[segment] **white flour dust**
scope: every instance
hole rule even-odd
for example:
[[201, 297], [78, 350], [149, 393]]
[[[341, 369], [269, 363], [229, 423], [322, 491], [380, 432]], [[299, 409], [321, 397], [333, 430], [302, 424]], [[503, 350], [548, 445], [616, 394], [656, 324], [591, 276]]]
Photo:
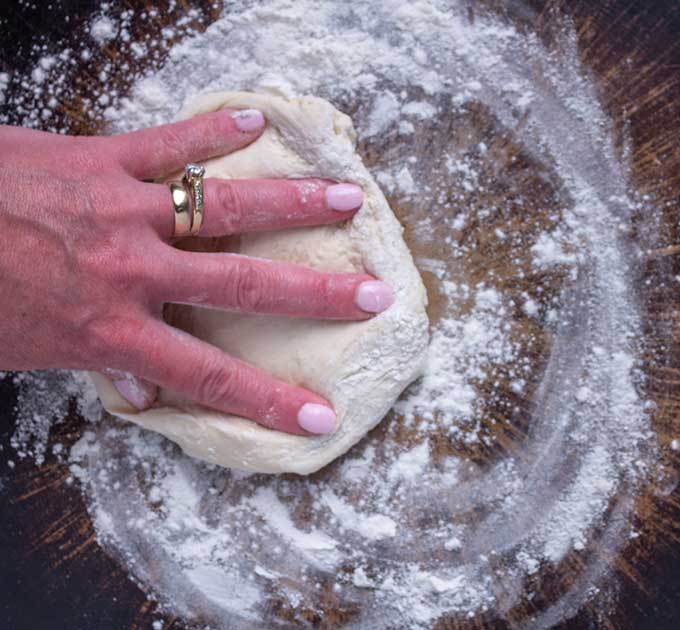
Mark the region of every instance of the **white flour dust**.
[[[426, 375], [402, 397], [388, 426], [312, 479], [253, 475], [218, 469], [187, 459], [163, 438], [112, 420], [95, 422], [70, 452], [72, 474], [79, 479], [101, 544], [169, 611], [224, 627], [271, 627], [266, 611], [281, 610], [297, 625], [329, 606], [347, 611], [346, 628], [430, 627], [441, 616], [465, 617], [488, 610], [500, 616], [533, 594], [528, 581], [539, 568], [577, 552], [587, 577], [535, 616], [527, 627], [546, 628], [574, 613], [597, 590], [612, 555], [629, 537], [634, 490], [654, 464], [654, 439], [638, 389], [639, 317], [632, 290], [636, 254], [626, 238], [630, 214], [643, 203], [629, 191], [625, 158], [614, 152], [609, 123], [598, 104], [593, 87], [579, 67], [574, 34], [566, 27], [558, 52], [550, 52], [533, 36], [481, 14], [471, 21], [464, 1], [352, 2], [266, 0], [234, 3], [207, 31], [176, 44], [162, 70], [138, 79], [129, 97], [112, 99], [104, 114], [113, 131], [171, 121], [184, 100], [206, 90], [253, 89], [324, 96], [352, 115], [360, 137], [370, 144], [387, 138], [399, 151], [379, 157], [374, 174], [393, 199], [423, 209], [404, 218], [421, 271], [431, 278], [445, 313], [434, 320]], [[519, 199], [503, 225], [494, 224], [493, 241], [530, 257], [532, 274], [560, 272], [565, 280], [553, 298], [518, 293], [484, 268], [472, 279], [459, 272], [472, 248], [465, 238], [474, 224], [504, 212], [492, 203], [469, 209], [460, 200], [485, 193], [484, 171], [493, 149], [480, 141], [471, 153], [452, 143], [427, 174], [413, 150], [420, 130], [451, 114], [462, 115], [481, 102], [504, 130], [516, 130], [526, 151], [553, 173], [564, 199], [549, 228], [529, 237], [513, 230], [515, 215], [524, 209]], [[529, 428], [521, 450], [505, 453], [484, 467], [467, 458], [438, 454], [443, 440], [452, 447], [494, 447], [482, 423], [486, 403], [497, 400], [501, 372], [517, 398], [532, 390]], [[516, 336], [517, 319], [549, 332], [551, 354], [538, 375], [526, 352], [537, 341]], [[119, 26], [99, 16], [89, 31], [94, 41], [106, 41]], [[599, 553], [586, 554], [594, 528], [599, 528]], [[25, 422], [17, 430], [35, 432], [46, 445], [46, 432]], [[511, 403], [499, 423], [526, 412]], [[511, 259], [518, 275], [530, 273]]]

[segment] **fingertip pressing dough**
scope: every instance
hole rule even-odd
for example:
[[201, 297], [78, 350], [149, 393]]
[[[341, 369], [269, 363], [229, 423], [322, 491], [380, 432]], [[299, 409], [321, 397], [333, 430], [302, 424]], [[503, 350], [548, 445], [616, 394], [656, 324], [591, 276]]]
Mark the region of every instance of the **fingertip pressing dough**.
[[236, 109], [255, 108], [264, 112], [268, 127], [256, 142], [231, 154], [204, 162], [207, 177], [232, 178], [303, 178], [316, 177], [359, 184], [366, 194], [363, 206], [353, 219], [336, 225], [241, 235], [240, 239], [212, 240], [219, 246], [241, 254], [302, 264], [326, 271], [366, 272], [389, 283], [397, 295], [393, 307], [365, 322], [344, 322], [247, 315], [188, 306], [182, 316], [192, 334], [287, 381], [313, 390], [333, 403], [338, 419], [336, 432], [322, 436], [297, 436], [271, 430], [248, 420], [203, 408], [162, 389], [155, 408], [139, 412], [130, 406], [103, 375], [92, 375], [104, 407], [113, 414], [165, 435], [191, 456], [226, 467], [268, 473], [313, 473], [347, 451], [383, 418], [404, 388], [422, 373], [428, 339], [427, 299], [425, 289], [402, 235], [402, 229], [379, 188], [355, 152], [355, 135], [351, 120], [323, 99], [312, 97], [292, 98], [241, 92], [206, 94], [183, 109], [183, 118], [227, 107]]

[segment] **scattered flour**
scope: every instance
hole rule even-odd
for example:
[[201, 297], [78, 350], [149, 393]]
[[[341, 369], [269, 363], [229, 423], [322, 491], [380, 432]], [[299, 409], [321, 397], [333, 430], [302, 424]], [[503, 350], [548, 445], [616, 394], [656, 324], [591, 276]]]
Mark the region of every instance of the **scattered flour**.
[[280, 535], [297, 548], [312, 553], [334, 551], [338, 546], [337, 542], [322, 532], [314, 531], [307, 532], [298, 528], [292, 520], [289, 511], [280, 502], [271, 488], [260, 488], [250, 499], [249, 504], [257, 510], [273, 531]]
[[115, 22], [106, 16], [101, 16], [93, 21], [90, 27], [90, 35], [98, 44], [103, 44], [110, 40], [112, 40], [116, 35], [117, 30]]
[[5, 95], [7, 88], [9, 84], [10, 78], [9, 74], [4, 72], [0, 72], [0, 105], [4, 104], [5, 99]]
[[388, 473], [389, 479], [393, 481], [401, 480], [415, 482], [419, 481], [419, 479], [429, 462], [429, 446], [427, 440], [417, 446], [401, 454], [393, 461]]
[[[518, 346], [511, 341], [504, 332], [503, 326], [509, 316], [501, 294], [493, 288], [480, 285], [474, 288], [474, 306], [468, 315], [444, 317], [433, 331], [425, 375], [413, 394], [401, 400], [395, 408], [409, 423], [419, 417], [419, 422], [439, 427], [453, 434], [462, 436], [469, 441], [476, 441], [478, 428], [476, 406], [479, 399], [474, 383], [484, 378], [486, 369], [489, 365], [522, 361], [518, 354]], [[455, 310], [455, 304], [462, 299], [471, 297], [471, 287], [447, 283], [444, 288], [451, 310]]]
[[322, 493], [321, 500], [336, 518], [343, 529], [354, 531], [366, 539], [373, 540], [394, 537], [397, 532], [397, 525], [394, 520], [384, 515], [378, 514], [361, 515], [350, 504], [338, 497], [330, 488]]
[[576, 255], [568, 253], [564, 251], [564, 244], [567, 240], [560, 229], [553, 233], [549, 234], [545, 233], [540, 235], [537, 241], [531, 248], [534, 258], [534, 263], [538, 268], [564, 264], [569, 265], [576, 263]]
[[366, 128], [366, 135], [370, 137], [378, 134], [386, 130], [388, 126], [399, 118], [400, 110], [400, 103], [396, 96], [387, 90], [377, 96], [373, 105], [373, 108], [368, 117], [368, 122]]

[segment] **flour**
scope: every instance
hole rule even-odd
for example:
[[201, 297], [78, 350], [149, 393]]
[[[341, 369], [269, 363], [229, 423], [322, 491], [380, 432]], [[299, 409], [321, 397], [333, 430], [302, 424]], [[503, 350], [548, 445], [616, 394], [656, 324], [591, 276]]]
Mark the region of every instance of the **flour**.
[[[20, 460], [29, 458], [39, 465], [44, 464], [51, 429], [65, 418], [71, 404], [75, 399], [78, 411], [84, 418], [97, 418], [101, 410], [96, 394], [83, 379], [82, 375], [61, 371], [44, 372], [0, 373], [0, 378], [11, 378], [17, 393], [17, 401], [15, 411], [16, 427], [10, 442]], [[63, 446], [58, 443], [52, 446], [52, 453], [58, 457], [63, 457]]]
[[[539, 520], [537, 527], [545, 541], [542, 556], [553, 561], [558, 561], [571, 549], [582, 550], [586, 543], [584, 536], [594, 514], [601, 514], [606, 507], [615, 483], [610, 474], [612, 467], [611, 457], [606, 451], [604, 446], [598, 445], [593, 451], [589, 452], [578, 475], [573, 484], [560, 500], [557, 509], [544, 518]], [[565, 523], [569, 523], [569, 529], [564, 528]]]
[[364, 515], [358, 512], [349, 504], [341, 499], [332, 490], [328, 489], [322, 493], [321, 500], [337, 520], [342, 529], [353, 531], [365, 538], [371, 540], [394, 537], [397, 532], [397, 525], [393, 519], [381, 514]]
[[[24, 77], [17, 73], [0, 73], [0, 124], [14, 124], [61, 133], [68, 131], [65, 126], [74, 121], [64, 118], [64, 108], [71, 112], [74, 86], [73, 79], [83, 78], [78, 75], [82, 68], [80, 60], [88, 62], [87, 96], [83, 96], [80, 102], [84, 110], [84, 121], [103, 121], [103, 113], [110, 104], [120, 98], [118, 88], [112, 85], [111, 78], [124, 82], [133, 74], [129, 59], [122, 60], [131, 53], [148, 67], [158, 63], [161, 53], [169, 48], [175, 39], [200, 27], [210, 9], [179, 9], [175, 0], [167, 4], [167, 13], [171, 16], [177, 9], [182, 14], [171, 27], [157, 29], [159, 14], [156, 9], [138, 11], [127, 9], [114, 14], [110, 3], [101, 2], [101, 10], [71, 46], [63, 46], [58, 52], [48, 51], [46, 45], [39, 41], [31, 47], [26, 59], [36, 59], [34, 66]], [[117, 60], [108, 49], [113, 46], [122, 53]], [[133, 33], [146, 33], [136, 42]], [[150, 37], [149, 32], [158, 32], [157, 37]]]
[[[606, 561], [631, 538], [632, 500], [639, 485], [656, 465], [655, 440], [640, 393], [640, 321], [632, 287], [636, 252], [621, 229], [635, 211], [655, 212], [629, 188], [626, 163], [615, 152], [607, 119], [579, 65], [574, 33], [567, 25], [556, 51], [548, 52], [535, 37], [477, 12], [471, 23], [465, 2], [327, 2], [267, 0], [235, 3], [205, 31], [174, 45], [164, 66], [136, 79], [130, 95], [109, 94], [105, 70], [100, 91], [112, 100], [95, 105], [114, 132], [170, 121], [183, 101], [203, 91], [235, 88], [318, 94], [352, 113], [361, 140], [391, 149], [378, 154], [374, 174], [396, 202], [414, 210], [404, 216], [421, 271], [429, 275], [443, 314], [434, 320], [426, 375], [403, 396], [381, 433], [370, 436], [343, 459], [311, 479], [236, 474], [189, 460], [161, 438], [111, 421], [93, 424], [69, 454], [72, 475], [80, 481], [101, 544], [170, 612], [221, 625], [255, 628], [272, 601], [285, 601], [301, 625], [305, 610], [323, 616], [324, 588], [361, 611], [349, 614], [347, 628], [432, 627], [443, 615], [462, 619], [491, 609], [500, 615], [523, 601], [527, 577], [574, 554], [589, 578], [532, 619], [535, 627], [549, 627], [595, 596], [610, 571]], [[451, 144], [425, 170], [412, 153], [413, 142], [438, 139], [437, 116], [461, 115], [480, 102], [504, 130], [519, 129], [523, 146], [558, 184], [563, 203], [551, 224], [530, 237], [518, 233], [513, 220], [527, 210], [519, 198], [506, 209], [485, 201], [494, 146], [488, 137], [467, 148]], [[555, 296], [520, 292], [483, 267], [465, 278], [458, 270], [476, 246], [467, 237], [477, 224], [502, 215], [506, 220], [494, 223], [492, 247], [512, 245], [513, 280], [531, 274], [562, 273], [563, 283]], [[39, 374], [35, 386], [20, 390], [16, 447], [25, 456], [44, 457], [50, 418], [64, 413], [58, 395], [45, 407], [37, 403], [53, 387]], [[483, 426], [526, 415], [527, 435], [517, 452], [504, 452], [484, 467], [445, 450], [497, 448]], [[538, 375], [528, 359], [544, 329], [550, 340], [550, 354]], [[35, 69], [45, 85], [65, 66], [58, 60]], [[39, 125], [42, 119], [29, 108], [19, 116], [25, 124]], [[488, 404], [498, 404], [503, 413], [489, 421], [485, 415]], [[585, 554], [598, 528], [598, 554]], [[531, 394], [529, 411], [516, 401]], [[88, 32], [109, 32], [95, 21]], [[114, 25], [123, 34], [127, 17]], [[73, 391], [89, 392], [81, 382]]]
[[115, 23], [107, 16], [101, 16], [93, 21], [90, 27], [90, 36], [100, 45], [114, 38], [117, 30]]
[[456, 304], [462, 300], [474, 296], [475, 304], [468, 315], [443, 318], [433, 332], [425, 374], [412, 395], [397, 403], [396, 409], [410, 423], [416, 416], [422, 419], [420, 426], [439, 427], [453, 435], [461, 436], [468, 442], [477, 440], [477, 428], [475, 411], [478, 398], [474, 385], [475, 381], [483, 378], [486, 366], [495, 363], [510, 363], [518, 359], [518, 347], [509, 340], [503, 330], [503, 324], [509, 315], [501, 295], [495, 290], [482, 285], [473, 288], [448, 282], [444, 287], [450, 311], [456, 313]]
[[428, 464], [430, 451], [428, 442], [424, 441], [416, 447], [401, 454], [393, 461], [388, 473], [388, 477], [393, 481], [401, 480], [414, 482], [419, 480], [419, 478]]
[[531, 250], [534, 257], [533, 262], [539, 268], [543, 268], [558, 265], [574, 265], [577, 261], [576, 256], [565, 251], [564, 247], [564, 243], [568, 242], [561, 230], [558, 229], [549, 234], [545, 233], [540, 235], [536, 243], [532, 246]]
[[400, 113], [400, 103], [396, 96], [390, 92], [385, 92], [378, 95], [374, 103], [373, 108], [369, 115], [366, 130], [366, 135], [370, 137], [378, 134], [384, 131], [392, 124], [398, 120]]
[[0, 105], [4, 104], [5, 99], [5, 95], [9, 82], [10, 78], [9, 74], [4, 72], [0, 72]]
[[249, 501], [250, 505], [259, 512], [265, 521], [277, 535], [281, 536], [297, 548], [313, 553], [334, 551], [338, 547], [338, 542], [321, 532], [315, 531], [308, 532], [297, 528], [293, 522], [288, 511], [285, 506], [281, 504], [274, 492], [269, 488], [260, 488]]

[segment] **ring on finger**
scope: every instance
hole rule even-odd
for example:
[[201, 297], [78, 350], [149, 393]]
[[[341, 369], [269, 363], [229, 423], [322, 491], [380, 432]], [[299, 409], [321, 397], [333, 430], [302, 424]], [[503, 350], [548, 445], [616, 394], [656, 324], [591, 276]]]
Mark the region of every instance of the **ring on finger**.
[[191, 203], [191, 223], [190, 232], [193, 236], [198, 234], [203, 223], [204, 209], [204, 192], [203, 179], [205, 172], [205, 168], [196, 164], [187, 164], [185, 168], [185, 174], [183, 180], [185, 187], [189, 192]]
[[191, 234], [192, 218], [190, 196], [182, 182], [172, 182], [169, 183], [174, 211], [174, 236], [179, 237]]

